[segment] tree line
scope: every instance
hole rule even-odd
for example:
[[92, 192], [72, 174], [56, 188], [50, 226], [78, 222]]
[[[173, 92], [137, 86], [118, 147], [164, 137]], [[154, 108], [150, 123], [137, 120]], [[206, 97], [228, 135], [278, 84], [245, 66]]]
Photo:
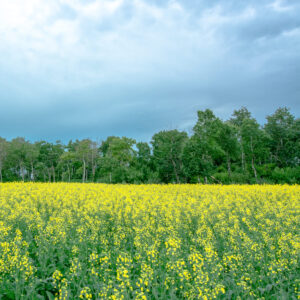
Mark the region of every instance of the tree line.
[[138, 142], [131, 138], [112, 136], [101, 142], [97, 142], [90, 139], [71, 141], [66, 144], [59, 142], [53, 143], [45, 141], [31, 142], [22, 137], [18, 137], [8, 141], [0, 137], [0, 182], [17, 181], [33, 181], [54, 182], [59, 181], [78, 182], [131, 183], [220, 183], [224, 184], [235, 183], [300, 183], [300, 119], [295, 117], [286, 107], [279, 108], [272, 114], [266, 117], [266, 122], [262, 127], [246, 108], [242, 107], [234, 112], [229, 120], [224, 121], [219, 118], [209, 109], [198, 111], [198, 119], [190, 136], [186, 132], [177, 130], [164, 130], [154, 134], [150, 143]]

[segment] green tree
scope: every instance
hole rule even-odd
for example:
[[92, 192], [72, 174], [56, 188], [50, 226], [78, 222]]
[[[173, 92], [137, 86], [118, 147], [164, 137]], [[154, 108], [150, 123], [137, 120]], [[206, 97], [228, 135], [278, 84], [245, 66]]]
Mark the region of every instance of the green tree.
[[185, 173], [187, 180], [192, 183], [201, 182], [200, 178], [203, 177], [207, 183], [207, 178], [211, 177], [211, 173], [214, 167], [212, 157], [207, 152], [205, 148], [205, 143], [202, 143], [201, 139], [193, 135], [187, 142], [184, 147], [183, 154], [183, 161]]
[[290, 156], [290, 160], [289, 164], [294, 167], [299, 167], [300, 163], [300, 118], [295, 119], [295, 120], [290, 132], [289, 139], [289, 143], [288, 148], [291, 149]]
[[292, 137], [293, 133], [293, 129], [295, 125], [295, 119], [293, 115], [289, 111], [286, 107], [276, 109], [274, 114], [267, 116], [267, 122], [264, 128], [271, 138], [270, 144], [272, 157], [280, 168], [285, 166], [292, 165], [295, 158], [292, 154], [294, 153], [294, 147], [295, 145]]
[[[222, 121], [214, 115], [210, 109], [205, 109], [207, 110], [197, 112], [198, 118], [197, 122], [193, 128], [194, 133], [185, 151], [185, 160], [186, 168], [191, 175], [195, 177], [196, 172], [199, 172], [197, 176], [203, 176], [205, 182], [208, 182], [208, 178], [212, 178], [211, 176], [212, 170], [222, 163], [224, 159], [224, 151], [220, 144], [220, 131], [222, 127]], [[188, 161], [189, 156], [191, 160], [193, 156], [194, 163]], [[189, 155], [188, 150], [192, 151], [190, 155]], [[200, 181], [200, 178], [197, 179]]]
[[293, 116], [287, 108], [278, 108], [273, 115], [267, 116], [267, 122], [262, 128], [247, 109], [243, 107], [234, 111], [229, 121], [224, 121], [215, 116], [212, 110], [208, 109], [197, 112], [198, 119], [194, 127], [192, 136], [188, 137], [187, 133], [176, 130], [161, 131], [153, 135], [151, 143], [152, 149], [148, 143], [137, 143], [132, 138], [111, 136], [100, 144], [89, 139], [70, 141], [65, 145], [58, 141], [54, 143], [43, 141], [33, 143], [19, 137], [10, 141], [0, 138], [0, 181], [28, 180], [37, 181], [71, 181], [75, 180], [118, 183], [177, 182], [199, 182], [246, 183], [259, 182], [294, 183], [299, 182], [300, 156], [300, 119]]
[[66, 177], [68, 178], [68, 182], [70, 182], [73, 176], [74, 172], [74, 165], [77, 160], [76, 153], [74, 152], [69, 151], [69, 152], [63, 152], [59, 159], [59, 164], [57, 165], [61, 168], [62, 172], [62, 180], [64, 181]]
[[229, 121], [229, 123], [233, 124], [235, 127], [237, 131], [237, 139], [240, 146], [240, 150], [241, 166], [243, 171], [247, 170], [246, 169], [245, 154], [243, 139], [241, 132], [242, 128], [243, 121], [246, 120], [252, 119], [251, 114], [246, 107], [242, 107], [238, 110], [234, 110], [232, 117]]
[[205, 111], [198, 111], [198, 119], [196, 124], [193, 129], [195, 138], [201, 141], [202, 148], [206, 157], [211, 157], [214, 163], [218, 163], [222, 161], [224, 153], [218, 141], [219, 137], [219, 130], [222, 125], [222, 121], [214, 115], [210, 109], [206, 109]]
[[226, 123], [218, 122], [217, 134], [217, 138], [216, 139], [218, 143], [222, 150], [223, 150], [225, 159], [226, 159], [227, 169], [229, 177], [231, 177], [231, 165], [232, 161], [236, 159], [238, 155], [239, 151], [239, 149], [236, 130], [235, 129], [230, 123]]
[[140, 142], [136, 144], [137, 151], [135, 159], [134, 168], [135, 166], [135, 177], [136, 175], [135, 181], [141, 182], [145, 183], [151, 180], [153, 171], [152, 168], [151, 149], [148, 143], [142, 142]]
[[100, 168], [99, 170], [100, 176], [109, 176], [109, 182], [127, 182], [128, 176], [130, 171], [131, 165], [135, 156], [135, 151], [133, 147], [135, 143], [135, 140], [130, 138], [124, 137], [108, 137], [106, 141], [103, 141], [100, 147], [100, 151], [102, 155], [101, 159], [99, 161]]
[[[59, 140], [55, 144], [44, 141], [42, 141], [37, 143], [37, 147], [39, 148], [39, 154], [38, 159], [39, 163], [38, 168], [40, 172], [42, 172], [45, 181], [45, 177], [48, 176], [48, 181], [51, 182], [51, 181], [55, 182], [57, 177], [56, 170], [57, 165], [58, 166], [60, 157], [64, 152], [64, 147]], [[46, 172], [47, 174], [44, 173]]]
[[90, 157], [91, 159], [90, 153], [92, 145], [92, 141], [89, 139], [85, 139], [77, 143], [76, 149], [76, 153], [77, 159], [81, 161], [82, 165], [82, 182], [83, 182], [87, 181], [88, 177], [88, 173], [87, 169], [90, 162]]
[[29, 172], [27, 173], [30, 174], [30, 180], [35, 181], [36, 176], [35, 175], [35, 165], [37, 164], [38, 160], [39, 153], [39, 149], [37, 144], [32, 144], [28, 142], [26, 146], [26, 160], [29, 165], [28, 168]]
[[269, 153], [268, 148], [268, 139], [266, 135], [259, 125], [256, 120], [251, 118], [252, 119], [244, 119], [241, 128], [241, 135], [243, 143], [242, 145], [245, 150], [246, 154], [246, 160], [251, 164], [251, 168], [253, 172], [256, 181], [258, 181], [258, 176], [256, 168], [257, 159], [260, 162], [265, 161]]
[[4, 166], [5, 161], [6, 161], [8, 149], [8, 142], [4, 139], [0, 137], [0, 182], [3, 182], [3, 173], [2, 173]]
[[11, 168], [15, 169], [15, 172], [19, 178], [20, 176], [23, 182], [28, 171], [26, 169], [27, 155], [28, 143], [25, 139], [21, 137], [17, 137], [10, 142], [9, 149], [9, 163]]
[[154, 135], [151, 142], [153, 149], [153, 157], [161, 179], [164, 182], [171, 182], [175, 180], [178, 183], [180, 183], [184, 176], [182, 156], [184, 147], [188, 139], [187, 132], [180, 132], [177, 130], [171, 130], [169, 131], [162, 131]]

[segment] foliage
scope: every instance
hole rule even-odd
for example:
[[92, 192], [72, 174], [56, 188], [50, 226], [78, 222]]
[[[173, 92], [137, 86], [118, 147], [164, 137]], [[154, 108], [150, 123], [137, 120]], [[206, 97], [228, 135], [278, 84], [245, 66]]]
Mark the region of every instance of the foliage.
[[173, 130], [169, 131], [162, 131], [154, 135], [152, 139], [151, 143], [153, 147], [153, 159], [157, 167], [158, 171], [161, 181], [166, 183], [171, 182], [175, 182], [179, 183], [182, 179], [183, 175], [183, 168], [182, 155], [185, 143], [188, 139], [188, 135], [184, 132], [180, 132], [177, 130]]
[[9, 141], [0, 137], [0, 182], [17, 181], [44, 181], [53, 182], [57, 181], [78, 182], [125, 183], [219, 183], [227, 184], [234, 183], [300, 183], [299, 177], [300, 167], [300, 119], [294, 117], [286, 107], [280, 108], [267, 117], [267, 123], [262, 127], [246, 108], [244, 107], [234, 111], [229, 121], [224, 121], [219, 118], [209, 109], [197, 112], [198, 119], [190, 136], [185, 132], [177, 130], [165, 130], [154, 134], [150, 142], [136, 142], [133, 138], [110, 136], [100, 143], [89, 139], [70, 141], [65, 145], [58, 141], [54, 143], [43, 141], [32, 143], [21, 136]]

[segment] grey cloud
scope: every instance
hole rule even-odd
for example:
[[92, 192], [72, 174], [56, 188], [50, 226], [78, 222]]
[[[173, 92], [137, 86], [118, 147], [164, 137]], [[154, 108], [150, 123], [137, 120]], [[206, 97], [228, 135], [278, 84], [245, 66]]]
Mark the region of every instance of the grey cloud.
[[[83, 14], [71, 4], [65, 4], [52, 14], [49, 23], [26, 33], [27, 38], [15, 31], [10, 31], [7, 41], [0, 37], [0, 91], [0, 136], [6, 137], [25, 136], [33, 140], [43, 139], [55, 141], [88, 137], [101, 139], [111, 135], [124, 135], [141, 140], [149, 140], [154, 133], [162, 129], [178, 128], [190, 131], [196, 120], [196, 110], [210, 108], [223, 119], [229, 118], [233, 110], [245, 105], [262, 124], [266, 115], [272, 113], [277, 107], [287, 105], [297, 117], [300, 111], [300, 93], [298, 81], [300, 77], [300, 5], [295, 1], [282, 1], [281, 6], [290, 8], [279, 11], [270, 5], [275, 1], [198, 1], [194, 0], [166, 1], [139, 1], [141, 7], [137, 8], [134, 1], [125, 0], [113, 13], [104, 15], [100, 18], [93, 18]], [[58, 21], [66, 21], [65, 28], [51, 28]], [[177, 3], [182, 9], [171, 8]]]
[[297, 28], [300, 28], [300, 20], [299, 15], [300, 7], [297, 11], [293, 10], [292, 13], [288, 12], [283, 13], [279, 15], [275, 12], [270, 13], [270, 10], [266, 11], [264, 10], [258, 13], [255, 19], [254, 19], [238, 28], [239, 37], [248, 39], [253, 40], [265, 37], [266, 38], [273, 38], [285, 32], [290, 31]]

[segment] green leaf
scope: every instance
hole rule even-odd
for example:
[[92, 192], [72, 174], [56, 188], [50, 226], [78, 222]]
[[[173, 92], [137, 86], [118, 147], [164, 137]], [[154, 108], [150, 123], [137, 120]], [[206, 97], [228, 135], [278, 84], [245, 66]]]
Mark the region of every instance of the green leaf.
[[48, 291], [46, 291], [47, 297], [48, 295], [48, 300], [54, 300], [55, 298], [53, 294]]

